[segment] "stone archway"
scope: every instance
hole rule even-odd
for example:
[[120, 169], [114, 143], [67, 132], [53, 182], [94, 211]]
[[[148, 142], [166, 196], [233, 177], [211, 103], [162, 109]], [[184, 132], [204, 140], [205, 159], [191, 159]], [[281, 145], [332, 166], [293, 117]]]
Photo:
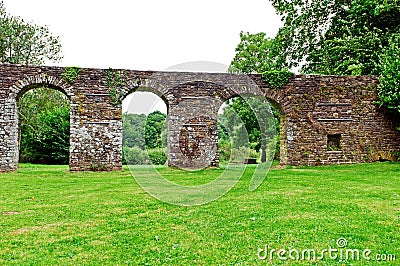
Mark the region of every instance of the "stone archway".
[[[261, 119], [258, 123], [262, 123], [275, 124], [273, 120], [274, 119], [274, 110], [276, 110], [278, 116], [279, 122], [279, 129], [277, 130], [274, 129], [275, 135], [275, 139], [279, 135], [279, 142], [275, 142], [279, 151], [278, 156], [280, 165], [287, 165], [287, 125], [285, 112], [281, 105], [274, 100], [270, 98], [268, 98], [263, 95], [258, 95], [250, 94], [238, 95], [234, 94], [226, 100], [231, 100], [238, 97], [242, 98], [247, 102], [252, 102], [251, 99], [258, 98], [261, 100], [265, 99], [266, 103], [264, 103], [269, 105], [265, 107], [271, 110], [266, 114], [262, 116], [262, 112], [257, 115], [258, 119]], [[262, 117], [267, 116], [269, 121], [262, 121]], [[257, 107], [251, 107], [253, 113], [256, 111]], [[269, 140], [271, 137], [271, 133], [267, 133]]]
[[[281, 134], [281, 160], [283, 164], [294, 165], [311, 165], [341, 163], [353, 163], [374, 161], [380, 158], [393, 159], [400, 148], [400, 132], [395, 128], [400, 126], [398, 119], [375, 105], [377, 98], [376, 87], [378, 83], [378, 78], [364, 76], [350, 77], [307, 75], [293, 75], [285, 86], [274, 90], [263, 80], [261, 75], [240, 75], [220, 73], [166, 72], [125, 70], [115, 70], [125, 82], [119, 82], [117, 88], [108, 82], [110, 70], [82, 68], [75, 80], [69, 82], [63, 81], [63, 73], [68, 69], [60, 67], [27, 66], [0, 64], [0, 171], [12, 171], [16, 169], [18, 160], [17, 149], [18, 138], [17, 129], [18, 124], [16, 102], [18, 95], [35, 86], [44, 86], [64, 91], [71, 101], [70, 160], [70, 171], [93, 170], [120, 170], [122, 166], [122, 112], [119, 100], [140, 86], [156, 89], [160, 95], [164, 95], [169, 107], [169, 156], [178, 166], [182, 161], [182, 150], [179, 145], [179, 136], [183, 127], [207, 125], [207, 130], [200, 130], [204, 133], [208, 130], [211, 147], [216, 143], [213, 124], [208, 125], [206, 117], [213, 118], [224, 100], [235, 95], [262, 95], [278, 106], [283, 120]], [[329, 150], [329, 135], [340, 135], [338, 146], [341, 151]], [[188, 130], [182, 133], [184, 139], [191, 140]], [[198, 157], [193, 149], [187, 154]], [[217, 164], [217, 156], [209, 164]], [[198, 138], [193, 139], [197, 142], [191, 148], [196, 149]], [[207, 154], [209, 159], [214, 156]]]
[[7, 143], [8, 146], [0, 145], [0, 154], [2, 154], [4, 162], [4, 166], [2, 168], [7, 171], [17, 170], [19, 158], [19, 128], [18, 109], [17, 104], [20, 97], [29, 90], [42, 87], [53, 89], [61, 92], [66, 95], [70, 100], [73, 95], [73, 88], [61, 80], [53, 76], [42, 74], [29, 76], [16, 82], [11, 86], [3, 107], [4, 112], [0, 113], [1, 128], [4, 130], [3, 137], [3, 143]]

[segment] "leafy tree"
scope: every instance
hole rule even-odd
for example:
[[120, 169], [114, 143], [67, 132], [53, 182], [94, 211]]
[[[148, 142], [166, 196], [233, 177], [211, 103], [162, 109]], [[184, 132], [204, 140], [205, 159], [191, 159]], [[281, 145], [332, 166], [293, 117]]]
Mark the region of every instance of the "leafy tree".
[[5, 11], [3, 0], [0, 3], [0, 63], [22, 64], [31, 65], [39, 65], [43, 64], [48, 60], [56, 62], [61, 60], [62, 56], [60, 56], [61, 50], [61, 46], [58, 36], [53, 36], [47, 27], [28, 23], [19, 17], [12, 16]]
[[167, 159], [167, 157], [163, 149], [159, 148], [155, 148], [147, 151], [148, 152], [148, 156], [152, 164], [157, 165], [163, 165], [166, 163]]
[[379, 104], [387, 106], [390, 110], [397, 110], [398, 113], [400, 113], [400, 34], [395, 36], [390, 40], [389, 45], [383, 52], [380, 58], [381, 62], [380, 71], [382, 74], [378, 88], [378, 92], [380, 99]]
[[270, 0], [284, 23], [274, 39], [265, 38], [265, 34], [241, 34], [241, 41], [237, 48], [235, 57], [231, 65], [245, 73], [255, 72], [262, 73], [267, 68], [278, 69], [301, 67], [301, 71], [305, 73], [312, 73], [338, 75], [380, 75], [383, 83], [379, 88], [380, 104], [400, 112], [399, 105], [399, 99], [396, 95], [395, 83], [400, 83], [398, 76], [389, 74], [394, 70], [396, 60], [393, 45], [394, 40], [400, 33], [400, 0], [321, 0], [296, 1], [288, 0]]
[[330, 75], [360, 75], [379, 74], [379, 58], [383, 44], [378, 32], [369, 31], [360, 36], [351, 35], [351, 33], [347, 36], [325, 40], [322, 46], [314, 51], [309, 55], [307, 64], [303, 67], [303, 71], [310, 73], [316, 73]]
[[18, 103], [20, 128], [20, 161], [24, 162], [52, 164], [68, 164], [69, 159], [69, 146], [70, 110], [68, 98], [62, 93], [52, 89], [38, 88], [25, 93]]
[[162, 148], [163, 141], [166, 136], [164, 125], [166, 119], [166, 115], [158, 111], [156, 111], [151, 113], [147, 116], [143, 114], [123, 114], [123, 163], [135, 165], [138, 164], [164, 164], [167, 158]]
[[166, 115], [158, 111], [154, 111], [147, 116], [143, 114], [123, 114], [123, 146], [131, 147], [137, 147], [143, 150], [147, 149], [162, 148], [163, 140], [163, 129], [166, 119]]
[[130, 148], [137, 147], [143, 150], [145, 149], [145, 140], [144, 136], [145, 136], [146, 115], [142, 114], [123, 114], [123, 146], [130, 147]]
[[150, 160], [148, 155], [147, 155], [146, 151], [138, 147], [131, 147], [123, 146], [122, 153], [123, 151], [123, 164], [132, 165], [146, 165], [150, 164]]
[[230, 72], [238, 72], [247, 74], [254, 73], [263, 73], [267, 71], [280, 70], [284, 68], [284, 62], [280, 57], [276, 55], [278, 47], [275, 40], [267, 37], [265, 33], [251, 34], [247, 32], [240, 32], [240, 42], [236, 49], [236, 54], [230, 65]]
[[400, 28], [400, 1], [396, 0], [391, 1], [381, 0], [343, 0], [315, 1], [309, 2], [299, 1], [276, 0], [272, 1], [278, 12], [283, 16], [285, 24], [279, 32], [277, 38], [286, 40], [281, 44], [287, 61], [293, 60], [292, 66], [298, 64], [302, 60], [306, 60], [302, 70], [307, 73], [313, 73], [343, 75], [381, 75], [381, 81], [378, 90], [381, 105], [400, 113], [400, 101], [399, 92], [400, 76], [398, 72], [399, 51], [398, 53]]
[[[18, 105], [18, 109], [20, 120], [20, 157], [22, 162], [26, 162], [60, 164], [68, 163], [69, 150], [69, 102], [66, 96], [57, 91], [43, 88], [44, 89], [37, 89], [26, 92], [19, 100]], [[2, 0], [0, 3], [0, 63], [4, 63], [34, 65], [39, 65], [44, 63], [48, 60], [55, 62], [61, 60], [61, 45], [59, 42], [59, 37], [52, 35], [47, 27], [31, 24], [18, 17], [8, 14], [5, 8]]]
[[[233, 147], [249, 147], [257, 151], [262, 150], [262, 162], [265, 162], [266, 158], [266, 150], [268, 142], [275, 137], [275, 133], [276, 127], [274, 119], [270, 111], [269, 104], [265, 98], [249, 97], [245, 99], [241, 97], [237, 97], [232, 100], [230, 100], [224, 110], [220, 121], [228, 128], [232, 135], [233, 141]], [[222, 135], [223, 132], [219, 133]]]
[[338, 12], [332, 15], [332, 22], [328, 29], [321, 39], [307, 56], [307, 63], [303, 70], [307, 72], [315, 72], [325, 74], [356, 75], [362, 75], [379, 74], [380, 56], [382, 49], [388, 45], [388, 42], [392, 35], [399, 31], [400, 27], [400, 7], [396, 1], [389, 2], [380, 0], [368, 1], [355, 0], [342, 5]]
[[[257, 151], [262, 150], [262, 162], [265, 162], [265, 152], [268, 141], [268, 137], [271, 132], [272, 127], [275, 131], [275, 126], [267, 126], [269, 116], [267, 110], [269, 110], [269, 105], [265, 99], [249, 98], [244, 99], [239, 96], [230, 101], [224, 111], [224, 116], [233, 135], [234, 146], [246, 146], [247, 139], [243, 139], [244, 130], [247, 130], [251, 148]], [[251, 73], [259, 73], [263, 75], [269, 75], [272, 73], [277, 73], [272, 78], [278, 80], [284, 71], [284, 77], [291, 73], [281, 70], [285, 68], [285, 63], [283, 57], [278, 56], [280, 47], [275, 39], [268, 38], [265, 33], [261, 33], [253, 34], [241, 32], [240, 37], [241, 40], [236, 49], [236, 54], [230, 65], [230, 72]], [[271, 106], [276, 124], [277, 132], [279, 132], [279, 112]], [[238, 116], [244, 123], [242, 126], [237, 120]], [[256, 117], [254, 111], [259, 112]], [[261, 129], [260, 124], [265, 124]]]
[[165, 124], [166, 119], [166, 115], [165, 114], [160, 112], [161, 111], [154, 111], [148, 115], [146, 122], [145, 135], [146, 148], [154, 149], [155, 148], [161, 148], [163, 144], [162, 134], [163, 128]]
[[[388, 35], [399, 30], [400, 20], [400, 9], [398, 0], [391, 1], [381, 0], [331, 0], [315, 1], [270, 0], [284, 23], [275, 38], [280, 46], [281, 55], [285, 60], [287, 66], [291, 67], [298, 66], [306, 61], [306, 71], [314, 71], [317, 65], [320, 70], [325, 62], [318, 57], [326, 52], [333, 52], [330, 57], [340, 59], [335, 63], [339, 65], [344, 61], [354, 61], [346, 64], [352, 68], [356, 65], [361, 64], [362, 73], [370, 74], [376, 68], [370, 64], [377, 60], [376, 49], [381, 44], [386, 46]], [[358, 52], [364, 55], [358, 58], [352, 54]], [[336, 57], [347, 53], [348, 57]], [[332, 71], [333, 74], [344, 74], [340, 73]], [[366, 44], [373, 44], [369, 48]], [[335, 65], [330, 70], [336, 69]], [[334, 60], [327, 60], [333, 63]]]

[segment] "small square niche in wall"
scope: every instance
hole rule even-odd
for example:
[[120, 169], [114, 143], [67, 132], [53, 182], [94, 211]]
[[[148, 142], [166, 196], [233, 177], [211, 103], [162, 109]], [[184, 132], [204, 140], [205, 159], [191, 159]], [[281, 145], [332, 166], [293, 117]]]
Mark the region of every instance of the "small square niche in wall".
[[339, 151], [341, 148], [340, 142], [341, 140], [341, 134], [328, 134], [327, 137], [327, 150], [330, 151]]

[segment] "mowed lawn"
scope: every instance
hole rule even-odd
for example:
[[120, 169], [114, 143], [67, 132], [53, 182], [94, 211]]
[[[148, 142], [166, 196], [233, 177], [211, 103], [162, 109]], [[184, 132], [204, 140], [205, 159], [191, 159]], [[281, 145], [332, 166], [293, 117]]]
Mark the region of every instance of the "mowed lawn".
[[[67, 166], [47, 166], [21, 165], [17, 173], [0, 174], [0, 265], [280, 265], [400, 265], [400, 163], [386, 163], [338, 166], [287, 168], [283, 170], [271, 170], [264, 182], [256, 191], [249, 192], [248, 188], [254, 167], [249, 167], [237, 185], [228, 193], [218, 200], [205, 205], [190, 207], [178, 207], [158, 201], [143, 191], [127, 169], [121, 172], [107, 173], [70, 173]], [[295, 250], [313, 249], [319, 252], [330, 247], [339, 250], [337, 240], [343, 238], [347, 241], [346, 249], [371, 250], [369, 261], [362, 259], [330, 258], [326, 253], [324, 258], [308, 259], [295, 259]], [[190, 172], [162, 167], [158, 170], [171, 180], [181, 183], [194, 184], [209, 181], [221, 174], [224, 169], [212, 169]], [[264, 252], [260, 252], [267, 244], [269, 249], [286, 250], [281, 257], [287, 261], [279, 259], [277, 252], [272, 252], [273, 260], [260, 260]], [[388, 255], [392, 262], [376, 262], [376, 254]], [[133, 175], [145, 175], [148, 170], [144, 167], [136, 167]], [[291, 249], [291, 257], [287, 257]]]

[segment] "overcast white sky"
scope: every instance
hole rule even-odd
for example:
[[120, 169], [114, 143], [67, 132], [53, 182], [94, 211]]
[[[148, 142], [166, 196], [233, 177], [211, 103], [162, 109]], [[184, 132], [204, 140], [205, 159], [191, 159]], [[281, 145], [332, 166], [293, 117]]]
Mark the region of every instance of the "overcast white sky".
[[13, 15], [17, 15], [30, 22], [40, 25], [47, 25], [53, 34], [60, 36], [64, 59], [59, 63], [50, 65], [72, 66], [102, 68], [120, 68], [140, 70], [164, 70], [178, 64], [195, 61], [206, 61], [229, 65], [235, 53], [235, 48], [239, 42], [239, 31], [247, 31], [252, 33], [266, 32], [268, 36], [274, 37], [282, 23], [268, 0], [196, 0], [154, 0], [130, 1], [124, 0], [102, 1], [66, 0], [62, 1], [48, 0], [4, 0], [6, 10]]

